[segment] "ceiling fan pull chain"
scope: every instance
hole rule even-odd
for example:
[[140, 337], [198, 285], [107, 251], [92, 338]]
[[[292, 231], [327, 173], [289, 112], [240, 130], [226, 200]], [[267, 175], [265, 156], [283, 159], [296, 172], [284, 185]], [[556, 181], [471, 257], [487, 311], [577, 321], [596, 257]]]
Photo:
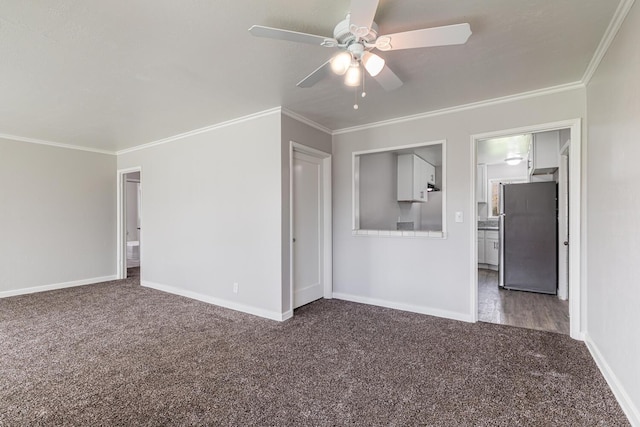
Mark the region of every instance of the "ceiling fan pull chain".
[[364, 67], [362, 67], [362, 90], [361, 97], [364, 98], [366, 97], [365, 84], [365, 76]]
[[355, 87], [354, 90], [354, 96], [355, 102], [353, 107], [355, 111], [356, 110], [359, 108], [358, 104], [357, 87]]

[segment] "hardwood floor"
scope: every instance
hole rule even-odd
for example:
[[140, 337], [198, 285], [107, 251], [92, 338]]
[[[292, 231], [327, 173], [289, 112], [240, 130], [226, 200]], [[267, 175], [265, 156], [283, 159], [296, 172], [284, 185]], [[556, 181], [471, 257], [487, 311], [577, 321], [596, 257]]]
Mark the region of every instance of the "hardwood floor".
[[484, 269], [478, 269], [478, 308], [479, 320], [484, 322], [501, 324], [560, 333], [569, 335], [569, 312], [568, 301], [562, 301], [555, 296], [521, 291], [505, 290], [498, 287], [498, 272]]
[[140, 276], [140, 267], [131, 267], [127, 268], [127, 278], [139, 278]]

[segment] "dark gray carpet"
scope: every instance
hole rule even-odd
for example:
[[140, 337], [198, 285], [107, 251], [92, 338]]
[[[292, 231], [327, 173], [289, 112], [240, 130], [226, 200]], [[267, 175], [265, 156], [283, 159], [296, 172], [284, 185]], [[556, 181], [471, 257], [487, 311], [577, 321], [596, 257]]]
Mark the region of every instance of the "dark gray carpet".
[[629, 425], [584, 345], [564, 335], [482, 323], [470, 324], [335, 300], [319, 301], [296, 311], [294, 318], [281, 324], [138, 286], [135, 278], [126, 280], [0, 300], [0, 425], [267, 425], [290, 426], [349, 425], [510, 426], [519, 425], [606, 426]]

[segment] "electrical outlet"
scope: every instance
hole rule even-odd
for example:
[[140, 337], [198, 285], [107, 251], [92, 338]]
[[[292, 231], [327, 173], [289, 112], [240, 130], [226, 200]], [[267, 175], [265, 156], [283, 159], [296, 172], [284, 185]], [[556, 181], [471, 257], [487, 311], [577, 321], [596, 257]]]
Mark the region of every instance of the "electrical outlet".
[[239, 284], [236, 282], [234, 282], [233, 285], [233, 293], [236, 293], [237, 295], [239, 288]]

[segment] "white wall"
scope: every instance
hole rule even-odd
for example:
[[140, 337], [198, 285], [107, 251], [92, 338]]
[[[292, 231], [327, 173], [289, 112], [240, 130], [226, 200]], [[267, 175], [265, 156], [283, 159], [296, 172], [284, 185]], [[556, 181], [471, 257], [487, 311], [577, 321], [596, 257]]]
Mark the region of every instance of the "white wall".
[[398, 221], [409, 222], [414, 222], [415, 229], [420, 229], [420, 203], [398, 203], [397, 198], [397, 153], [388, 151], [386, 152], [364, 154], [359, 156], [359, 209], [360, 229], [383, 230], [396, 230]]
[[281, 181], [282, 203], [282, 256], [281, 260], [282, 272], [282, 293], [281, 297], [283, 310], [284, 312], [291, 305], [290, 284], [290, 244], [291, 240], [290, 231], [290, 167], [289, 162], [290, 144], [292, 141], [327, 153], [331, 153], [332, 147], [332, 138], [329, 134], [309, 126], [294, 119], [282, 113], [281, 118]]
[[634, 421], [640, 426], [640, 278], [640, 193], [637, 186], [640, 181], [640, 78], [640, 52], [638, 41], [640, 37], [640, 5], [636, 2], [587, 88], [588, 122], [588, 190], [587, 205], [588, 213], [587, 234], [588, 256], [587, 273], [588, 335], [619, 387], [626, 393], [629, 405], [635, 413]]
[[[118, 169], [141, 166], [143, 184], [141, 214], [143, 223], [141, 260], [143, 284], [273, 319], [285, 318], [290, 306], [289, 218], [289, 144], [293, 141], [330, 153], [332, 136], [275, 111], [264, 116], [211, 130], [207, 132], [118, 156]], [[233, 293], [234, 282], [239, 283], [239, 293]]]
[[[470, 320], [472, 316], [471, 301], [471, 261], [474, 242], [468, 221], [476, 222], [476, 208], [471, 209], [472, 186], [471, 167], [475, 171], [475, 163], [472, 159], [471, 135], [584, 117], [586, 101], [584, 88], [410, 121], [335, 135], [333, 143], [334, 169], [334, 290], [340, 297], [383, 304], [455, 318]], [[447, 139], [447, 214], [448, 237], [444, 240], [423, 238], [401, 238], [362, 236], [353, 236], [351, 232], [351, 157], [353, 152], [418, 143]], [[465, 223], [454, 223], [455, 211], [463, 211]]]
[[90, 283], [115, 278], [116, 265], [115, 252], [116, 217], [115, 212], [116, 193], [115, 176], [116, 156], [0, 139], [0, 221], [2, 233], [0, 240], [0, 297], [43, 289], [38, 287], [61, 287], [66, 285]]
[[[436, 231], [442, 231], [443, 226], [442, 219], [442, 210], [444, 193], [441, 190], [436, 192], [430, 192], [428, 195], [428, 202], [420, 205], [420, 224], [421, 230]], [[436, 170], [442, 169], [438, 167]]]
[[[141, 216], [142, 230], [141, 272], [143, 284], [201, 299], [214, 303], [267, 317], [278, 318], [282, 312], [281, 289], [282, 204], [280, 114], [274, 112], [267, 115], [219, 128], [164, 144], [119, 155], [118, 169], [141, 166], [142, 194]], [[239, 293], [233, 293], [233, 282], [239, 283]]]

